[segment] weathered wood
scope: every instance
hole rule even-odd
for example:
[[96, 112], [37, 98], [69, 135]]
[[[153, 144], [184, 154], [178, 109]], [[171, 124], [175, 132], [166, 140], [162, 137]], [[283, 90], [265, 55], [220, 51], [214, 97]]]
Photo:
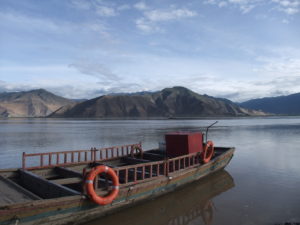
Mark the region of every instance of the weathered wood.
[[82, 178], [82, 174], [76, 171], [72, 170], [68, 168], [60, 167], [55, 167], [55, 172], [61, 176], [67, 178], [75, 177]]
[[[85, 163], [88, 162], [103, 160], [102, 153], [104, 151], [106, 152], [106, 156], [105, 159], [112, 158], [120, 158], [118, 157], [126, 155], [119, 152], [120, 149], [126, 148], [138, 145], [140, 144], [130, 144], [132, 145], [116, 146], [115, 146], [107, 148], [95, 149], [97, 148], [92, 148], [89, 150], [81, 150], [67, 151], [59, 152], [39, 153], [35, 153], [29, 154], [23, 153], [22, 162], [22, 168], [25, 169], [31, 169], [29, 170], [44, 168], [51, 168], [57, 166], [64, 166], [74, 164], [78, 164], [82, 162], [81, 158], [81, 154], [83, 154], [84, 152]], [[29, 157], [39, 157], [39, 164], [35, 166], [27, 167], [26, 164], [26, 158], [28, 158]], [[57, 157], [56, 163], [55, 164], [52, 160], [52, 155], [56, 155]], [[61, 154], [63, 158], [62, 162], [60, 162], [59, 157], [60, 153]], [[98, 151], [100, 152], [99, 156], [99, 160], [96, 156]], [[87, 158], [88, 153], [90, 153], [90, 160], [88, 160], [88, 156]], [[44, 161], [44, 158], [48, 158], [48, 162]], [[77, 158], [75, 158], [76, 153], [77, 154]], [[116, 157], [114, 156], [117, 155]]]
[[49, 198], [54, 198], [66, 196], [76, 195], [80, 195], [81, 193], [69, 188], [62, 185], [58, 184], [55, 183], [45, 179], [31, 172], [21, 169], [19, 169], [20, 176], [22, 184], [24, 187], [40, 197], [48, 199]]
[[59, 179], [51, 180], [51, 182], [55, 182], [54, 183], [63, 185], [70, 184], [79, 183], [83, 181], [81, 178], [77, 177], [73, 177], [71, 178], [67, 178]]
[[156, 160], [161, 160], [165, 158], [165, 156], [157, 153], [153, 153], [145, 151], [143, 154], [143, 158], [149, 160], [153, 161]]
[[5, 178], [0, 175], [0, 206], [14, 203], [23, 202], [34, 200], [38, 200], [42, 198], [40, 198], [22, 187], [9, 179]]
[[124, 157], [123, 159], [122, 157], [122, 162], [128, 163], [129, 164], [133, 164], [146, 163], [151, 162], [150, 160], [140, 159], [129, 157]]

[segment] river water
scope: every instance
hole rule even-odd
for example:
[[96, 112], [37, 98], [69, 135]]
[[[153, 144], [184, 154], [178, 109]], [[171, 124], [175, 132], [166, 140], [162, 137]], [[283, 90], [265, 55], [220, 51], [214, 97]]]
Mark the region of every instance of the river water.
[[[149, 224], [188, 225], [198, 224], [223, 225], [236, 225], [268, 224], [272, 225], [288, 223], [295, 224], [300, 223], [300, 117], [271, 117], [269, 118], [260, 118], [218, 119], [218, 123], [209, 130], [208, 139], [213, 140], [216, 146], [232, 146], [236, 147], [235, 155], [226, 170], [189, 185], [172, 193], [105, 217], [87, 225], [103, 224], [108, 225], [117, 224], [144, 225]], [[22, 152], [30, 153], [82, 149], [134, 143], [141, 141], [144, 149], [156, 148], [158, 142], [163, 141], [165, 133], [176, 131], [204, 131], [206, 126], [216, 121], [211, 119], [197, 120], [93, 120], [39, 119], [2, 119], [0, 123], [0, 168], [13, 168], [21, 166], [21, 156]]]

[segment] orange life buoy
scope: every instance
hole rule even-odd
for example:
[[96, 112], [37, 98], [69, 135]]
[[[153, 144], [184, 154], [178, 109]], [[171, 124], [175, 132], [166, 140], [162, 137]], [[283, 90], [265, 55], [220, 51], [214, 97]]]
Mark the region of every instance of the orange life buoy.
[[214, 145], [212, 141], [207, 141], [207, 143], [205, 145], [204, 149], [202, 153], [202, 158], [204, 163], [208, 163], [212, 157], [214, 153]]
[[[111, 203], [117, 196], [119, 192], [119, 179], [114, 170], [109, 167], [102, 165], [101, 165], [92, 169], [88, 174], [85, 181], [85, 185], [87, 193], [91, 200], [96, 203], [100, 205], [105, 205]], [[102, 174], [100, 173], [105, 173], [109, 175], [112, 180], [113, 185], [112, 187], [113, 189], [107, 196], [103, 197], [97, 195], [95, 191], [94, 184], [94, 180], [97, 175]]]
[[143, 156], [143, 152], [142, 148], [138, 145], [134, 145], [136, 146], [132, 147], [131, 152], [130, 150], [130, 155], [133, 159], [135, 155], [134, 153], [136, 149], [136, 153], [137, 152], [139, 157], [142, 158]]

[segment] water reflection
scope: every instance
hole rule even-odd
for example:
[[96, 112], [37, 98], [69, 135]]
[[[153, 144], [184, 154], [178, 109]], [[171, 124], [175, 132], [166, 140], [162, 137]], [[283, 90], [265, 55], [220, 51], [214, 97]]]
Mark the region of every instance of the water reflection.
[[165, 225], [186, 225], [191, 223], [210, 225], [213, 223], [215, 208], [212, 199], [224, 192], [234, 187], [234, 181], [228, 172], [223, 170], [198, 181], [188, 185], [178, 190], [162, 196], [154, 200], [150, 200], [133, 207], [86, 224], [87, 225], [97, 225], [103, 224], [107, 225], [120, 224], [121, 220], [123, 225], [148, 225], [152, 224]]

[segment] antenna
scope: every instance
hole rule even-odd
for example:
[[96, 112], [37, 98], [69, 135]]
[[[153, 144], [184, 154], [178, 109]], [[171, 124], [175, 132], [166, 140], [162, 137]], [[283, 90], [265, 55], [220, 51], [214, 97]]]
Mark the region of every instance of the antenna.
[[207, 144], [207, 140], [208, 132], [209, 128], [210, 128], [217, 123], [219, 122], [217, 121], [216, 121], [210, 125], [206, 128], [206, 135], [205, 133], [206, 138], [206, 142]]

